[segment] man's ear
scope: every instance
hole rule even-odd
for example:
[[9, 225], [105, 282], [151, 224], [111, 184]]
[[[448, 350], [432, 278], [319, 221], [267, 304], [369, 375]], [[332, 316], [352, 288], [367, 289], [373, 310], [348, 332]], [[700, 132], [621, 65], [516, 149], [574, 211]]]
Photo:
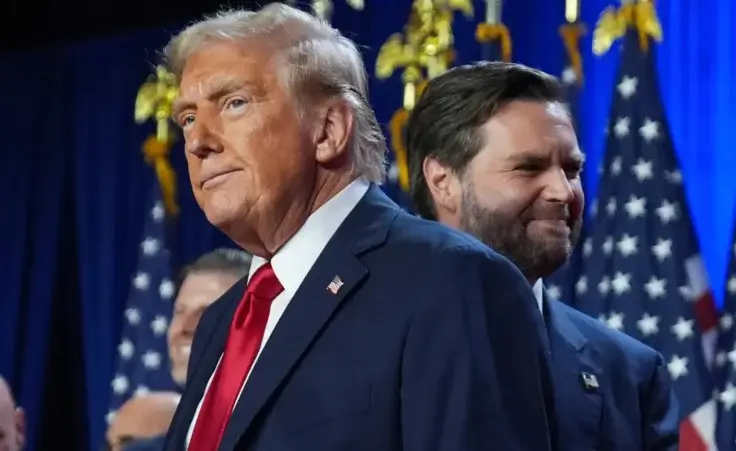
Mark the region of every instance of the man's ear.
[[462, 190], [460, 182], [452, 169], [433, 158], [428, 157], [423, 160], [423, 174], [438, 214], [438, 219], [448, 215], [455, 216], [459, 211], [462, 194]]
[[17, 407], [15, 412], [16, 422], [16, 433], [18, 449], [23, 450], [25, 445], [26, 439], [26, 416], [24, 411], [21, 407]]
[[316, 149], [315, 158], [321, 164], [331, 166], [340, 166], [348, 157], [348, 148], [353, 133], [354, 113], [353, 108], [345, 101], [341, 99], [332, 99], [325, 104], [324, 109], [321, 109], [316, 121]]

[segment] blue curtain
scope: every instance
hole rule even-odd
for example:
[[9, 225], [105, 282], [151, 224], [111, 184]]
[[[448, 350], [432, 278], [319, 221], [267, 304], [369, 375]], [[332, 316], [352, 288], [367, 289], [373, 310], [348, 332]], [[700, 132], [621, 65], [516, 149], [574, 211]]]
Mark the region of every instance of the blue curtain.
[[[65, 76], [65, 61], [49, 51], [26, 54], [6, 55], [0, 62], [0, 98], [4, 99], [0, 109], [0, 122], [3, 132], [3, 160], [0, 179], [0, 280], [0, 374], [8, 380], [18, 399], [27, 411], [29, 430], [35, 430], [42, 410], [47, 374], [48, 345], [55, 301], [64, 302], [53, 297], [59, 269], [60, 230], [69, 217], [68, 209], [61, 208], [71, 177], [70, 155], [74, 152], [71, 131], [72, 120], [62, 107], [70, 102], [69, 78]], [[29, 449], [34, 449], [34, 436], [29, 438]]]
[[[139, 146], [152, 128], [132, 122], [134, 98], [172, 29], [139, 32], [125, 36], [22, 54], [0, 55], [0, 113], [4, 153], [0, 182], [0, 375], [7, 376], [29, 415], [30, 449], [56, 449], [33, 439], [47, 435], [52, 425], [43, 416], [48, 397], [73, 392], [84, 412], [55, 418], [56, 427], [78, 431], [95, 450], [101, 442], [124, 305], [136, 259], [145, 210], [145, 201], [154, 173], [143, 161]], [[731, 85], [736, 69], [735, 9], [730, 0], [706, 0], [696, 5], [690, 2], [657, 2], [665, 39], [658, 49], [661, 85], [703, 251], [717, 297], [722, 293], [736, 193], [732, 131], [736, 121], [736, 94]], [[591, 33], [599, 14], [612, 0], [584, 0], [582, 17], [590, 32], [581, 44], [584, 58], [585, 81], [580, 106], [582, 146], [589, 156], [586, 184], [588, 198], [593, 199], [597, 188], [596, 169], [599, 162], [618, 52], [613, 50], [600, 59], [591, 56]], [[513, 59], [558, 75], [565, 61], [557, 28], [563, 23], [563, 1], [505, 1], [504, 20], [513, 37]], [[355, 12], [342, 0], [335, 0], [334, 24], [363, 46], [367, 66], [372, 73], [380, 45], [392, 33], [402, 29], [409, 11], [409, 0], [368, 0], [364, 12]], [[213, 247], [229, 244], [226, 238], [208, 224], [194, 202], [180, 145], [171, 156], [179, 177], [179, 201], [182, 210], [173, 247], [177, 262], [187, 262]], [[371, 78], [371, 102], [385, 125], [403, 98], [399, 73], [387, 81]], [[485, 1], [476, 0], [476, 20], [456, 19], [458, 64], [481, 59], [481, 50], [474, 40], [476, 21], [483, 17]], [[79, 348], [75, 377], [58, 377], [59, 361], [76, 362], [60, 345]], [[68, 332], [80, 327], [81, 338]]]

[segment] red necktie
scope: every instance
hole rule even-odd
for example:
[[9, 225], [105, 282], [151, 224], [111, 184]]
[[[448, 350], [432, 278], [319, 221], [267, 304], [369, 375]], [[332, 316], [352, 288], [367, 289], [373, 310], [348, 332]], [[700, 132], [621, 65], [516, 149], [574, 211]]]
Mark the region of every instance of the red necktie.
[[283, 289], [269, 262], [256, 271], [249, 282], [245, 294], [238, 307], [233, 318], [222, 358], [206, 394], [195, 425], [188, 451], [215, 451], [219, 445], [229, 418], [233, 410], [246, 377], [250, 370], [260, 348], [272, 301]]

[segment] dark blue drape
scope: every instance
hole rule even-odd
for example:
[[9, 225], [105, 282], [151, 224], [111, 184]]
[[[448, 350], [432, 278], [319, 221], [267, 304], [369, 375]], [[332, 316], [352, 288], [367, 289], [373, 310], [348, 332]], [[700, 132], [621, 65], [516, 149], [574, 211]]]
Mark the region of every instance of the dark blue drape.
[[[70, 117], [64, 109], [71, 99], [64, 59], [52, 52], [36, 52], [25, 54], [8, 55], [0, 61], [0, 122], [3, 132], [3, 160], [0, 181], [0, 349], [0, 374], [9, 380], [19, 401], [27, 411], [29, 430], [35, 430], [42, 408], [45, 384], [50, 378], [47, 372], [48, 342], [54, 308], [53, 301], [64, 302], [53, 297], [60, 263], [58, 259], [61, 238], [59, 231], [69, 216], [69, 210], [61, 208], [71, 177], [71, 156], [74, 152]], [[28, 444], [33, 450], [35, 436], [31, 435]]]
[[[23, 54], [0, 55], [0, 110], [4, 155], [0, 176], [0, 373], [8, 378], [29, 415], [30, 449], [56, 449], [33, 438], [47, 436], [51, 428], [72, 430], [96, 447], [102, 438], [123, 307], [138, 250], [147, 194], [153, 180], [153, 172], [143, 161], [139, 148], [150, 128], [132, 123], [134, 96], [156, 61], [156, 52], [174, 29], [140, 32], [120, 37]], [[736, 91], [731, 85], [736, 69], [735, 41], [736, 9], [729, 0], [707, 0], [696, 5], [688, 2], [656, 2], [666, 38], [658, 50], [661, 86], [696, 225], [717, 296], [722, 291], [736, 192], [732, 130], [736, 122]], [[504, 20], [513, 37], [513, 59], [557, 74], [565, 62], [557, 27], [563, 23], [563, 1], [505, 1]], [[582, 42], [585, 78], [580, 107], [582, 147], [589, 155], [587, 194], [591, 199], [597, 188], [596, 176], [618, 51], [596, 58], [592, 57], [590, 33]], [[372, 73], [380, 44], [392, 33], [402, 29], [409, 10], [409, 0], [368, 0], [364, 12], [352, 11], [343, 0], [336, 0], [334, 23], [363, 46], [368, 68]], [[180, 145], [171, 156], [179, 177], [180, 218], [173, 248], [177, 262], [186, 262], [215, 246], [228, 244], [227, 239], [210, 227], [194, 202], [188, 183]], [[402, 88], [398, 73], [390, 81], [371, 79], [371, 101], [384, 125], [401, 102]], [[458, 63], [480, 59], [481, 51], [473, 36], [477, 20], [483, 17], [485, 1], [475, 0], [476, 21], [456, 18]], [[85, 413], [45, 418], [44, 406], [72, 393]], [[600, 11], [613, 0], [582, 1], [582, 17], [591, 32]], [[81, 328], [81, 338], [70, 332]], [[77, 351], [83, 363], [75, 363]]]

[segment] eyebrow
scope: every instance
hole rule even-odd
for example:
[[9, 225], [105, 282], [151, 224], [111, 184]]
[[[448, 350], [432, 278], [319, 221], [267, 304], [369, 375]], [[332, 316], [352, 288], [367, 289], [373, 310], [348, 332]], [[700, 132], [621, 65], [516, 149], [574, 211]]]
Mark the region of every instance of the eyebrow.
[[[205, 98], [210, 101], [214, 101], [246, 87], [255, 86], [255, 84], [238, 78], [224, 78], [216, 80], [205, 88]], [[173, 103], [172, 110], [172, 117], [175, 118], [181, 114], [185, 110], [190, 109], [195, 107], [195, 103], [178, 97]]]
[[[516, 164], [521, 163], [536, 163], [540, 164], [547, 163], [550, 159], [550, 155], [546, 152], [530, 150], [515, 154], [510, 156], [509, 159], [511, 162]], [[586, 155], [582, 152], [578, 150], [565, 159], [568, 160], [573, 160], [582, 164], [584, 164], [586, 160]]]

